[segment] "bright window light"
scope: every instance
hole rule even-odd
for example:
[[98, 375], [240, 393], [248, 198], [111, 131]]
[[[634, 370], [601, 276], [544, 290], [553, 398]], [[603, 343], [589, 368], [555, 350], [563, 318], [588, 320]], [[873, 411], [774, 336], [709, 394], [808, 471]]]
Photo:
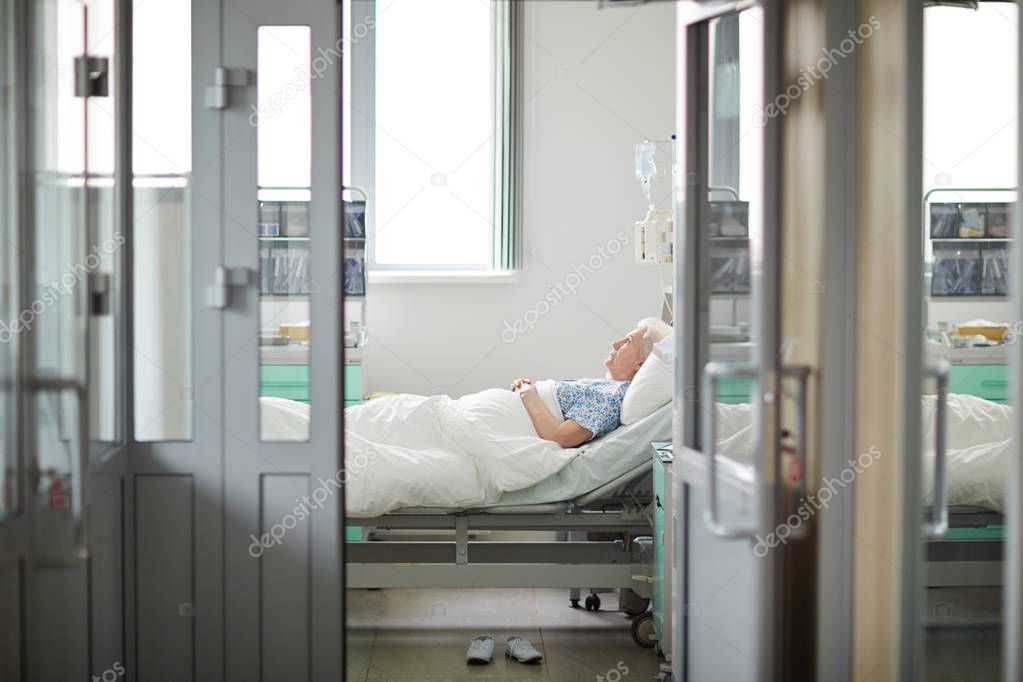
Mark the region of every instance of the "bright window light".
[[493, 264], [494, 214], [494, 75], [493, 16], [490, 3], [477, 0], [382, 0], [377, 3], [376, 27], [375, 182], [375, 265], [386, 268], [490, 268]]

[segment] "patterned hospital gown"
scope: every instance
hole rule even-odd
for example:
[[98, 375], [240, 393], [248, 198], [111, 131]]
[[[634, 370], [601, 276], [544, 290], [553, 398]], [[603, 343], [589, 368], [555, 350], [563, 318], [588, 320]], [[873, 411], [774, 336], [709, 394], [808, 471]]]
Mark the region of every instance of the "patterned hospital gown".
[[630, 382], [623, 382], [601, 379], [581, 379], [577, 380], [560, 380], [556, 382], [555, 393], [559, 405], [566, 420], [573, 420], [592, 433], [591, 439], [596, 438], [612, 431], [619, 426], [622, 403]]

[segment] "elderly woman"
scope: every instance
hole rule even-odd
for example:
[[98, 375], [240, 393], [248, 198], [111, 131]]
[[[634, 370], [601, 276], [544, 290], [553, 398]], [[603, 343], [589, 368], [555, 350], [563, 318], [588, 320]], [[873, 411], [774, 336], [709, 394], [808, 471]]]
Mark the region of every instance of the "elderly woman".
[[511, 384], [510, 390], [518, 393], [538, 435], [565, 448], [572, 448], [614, 430], [619, 426], [622, 403], [630, 382], [649, 355], [654, 344], [666, 337], [671, 331], [670, 327], [657, 318], [645, 318], [626, 336], [612, 343], [609, 355], [604, 362], [606, 377], [602, 379], [559, 380], [555, 382], [554, 393], [564, 419], [560, 420], [539, 395], [532, 379], [519, 379]]

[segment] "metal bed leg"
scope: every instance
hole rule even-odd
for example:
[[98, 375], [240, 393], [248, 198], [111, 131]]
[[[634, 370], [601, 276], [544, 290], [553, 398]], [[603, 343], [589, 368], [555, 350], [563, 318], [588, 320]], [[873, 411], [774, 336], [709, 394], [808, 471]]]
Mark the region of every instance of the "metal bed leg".
[[461, 565], [468, 564], [468, 518], [464, 516], [457, 516], [455, 520], [456, 563]]

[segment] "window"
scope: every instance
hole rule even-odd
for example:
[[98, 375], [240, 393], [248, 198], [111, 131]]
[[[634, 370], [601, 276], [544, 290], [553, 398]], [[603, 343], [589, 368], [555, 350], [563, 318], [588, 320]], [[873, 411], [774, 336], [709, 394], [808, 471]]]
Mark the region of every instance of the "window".
[[518, 265], [515, 200], [517, 164], [516, 68], [514, 42], [517, 4], [506, 0], [378, 0], [352, 0], [346, 4], [346, 34], [351, 56], [345, 90], [346, 127], [345, 184], [365, 188], [370, 196], [367, 214], [369, 267], [378, 271], [486, 271], [514, 269]]

